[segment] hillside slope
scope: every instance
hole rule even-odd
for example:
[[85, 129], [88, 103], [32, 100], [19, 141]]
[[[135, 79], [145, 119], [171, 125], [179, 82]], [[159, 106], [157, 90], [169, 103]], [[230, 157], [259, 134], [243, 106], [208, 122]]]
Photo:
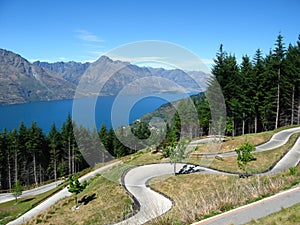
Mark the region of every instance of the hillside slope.
[[62, 99], [68, 99], [74, 97], [75, 85], [67, 81], [60, 76], [50, 71], [32, 64], [20, 56], [12, 52], [0, 49], [0, 105], [11, 104], [18, 104], [35, 101], [44, 101]]

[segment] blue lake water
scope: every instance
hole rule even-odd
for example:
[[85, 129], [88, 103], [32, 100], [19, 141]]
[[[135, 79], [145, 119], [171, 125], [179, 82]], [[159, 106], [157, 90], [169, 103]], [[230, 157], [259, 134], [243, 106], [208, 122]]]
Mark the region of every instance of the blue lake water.
[[73, 100], [65, 100], [42, 102], [34, 102], [25, 104], [5, 106], [0, 106], [0, 128], [2, 131], [5, 126], [9, 131], [14, 128], [18, 128], [22, 120], [26, 126], [30, 126], [33, 121], [37, 122], [38, 126], [42, 128], [45, 133], [47, 133], [54, 122], [59, 130], [64, 121], [65, 122], [68, 114], [73, 115], [73, 103], [75, 103], [77, 111], [77, 116], [75, 122], [90, 128], [91, 129], [96, 124], [98, 130], [103, 123], [107, 126], [115, 128], [123, 125], [127, 125], [146, 114], [153, 111], [162, 105], [168, 102], [188, 97], [188, 94], [159, 94], [157, 95], [139, 95], [118, 97], [112, 96], [102, 96], [97, 99], [93, 98], [89, 98]]

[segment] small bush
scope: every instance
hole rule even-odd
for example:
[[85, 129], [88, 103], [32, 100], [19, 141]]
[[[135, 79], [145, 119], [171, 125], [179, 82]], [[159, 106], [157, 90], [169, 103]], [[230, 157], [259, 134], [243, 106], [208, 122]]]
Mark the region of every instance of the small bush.
[[290, 167], [289, 170], [289, 174], [292, 175], [296, 175], [297, 171], [297, 168], [295, 167]]
[[245, 143], [237, 149], [235, 150], [238, 156], [237, 157], [237, 163], [239, 168], [244, 171], [244, 172], [247, 177], [247, 164], [251, 161], [255, 160], [254, 156], [250, 153], [254, 151], [255, 151], [255, 146], [252, 144], [248, 142], [246, 143]]

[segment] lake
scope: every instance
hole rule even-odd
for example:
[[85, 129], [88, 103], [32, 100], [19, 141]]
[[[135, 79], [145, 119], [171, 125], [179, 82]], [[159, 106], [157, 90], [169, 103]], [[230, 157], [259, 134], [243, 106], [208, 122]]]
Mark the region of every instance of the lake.
[[[72, 115], [73, 104], [77, 105], [77, 115], [75, 122], [92, 129], [96, 123], [97, 131], [104, 123], [108, 128], [112, 126], [114, 129], [122, 125], [127, 125], [146, 114], [153, 111], [165, 103], [188, 97], [188, 94], [157, 94], [155, 95], [147, 95], [117, 96], [103, 96], [96, 98], [88, 98], [72, 100], [44, 101], [46, 102], [33, 102], [25, 104], [4, 106], [0, 106], [0, 129], [3, 131], [4, 127], [11, 131], [14, 127], [18, 129], [22, 120], [26, 126], [30, 126], [33, 121], [37, 122], [38, 126], [42, 128], [45, 133], [47, 133], [54, 122], [59, 130], [66, 119], [69, 113]], [[87, 110], [91, 111], [91, 107], [95, 101], [96, 104], [93, 109], [94, 113], [86, 112]], [[86, 116], [91, 114], [93, 116]]]

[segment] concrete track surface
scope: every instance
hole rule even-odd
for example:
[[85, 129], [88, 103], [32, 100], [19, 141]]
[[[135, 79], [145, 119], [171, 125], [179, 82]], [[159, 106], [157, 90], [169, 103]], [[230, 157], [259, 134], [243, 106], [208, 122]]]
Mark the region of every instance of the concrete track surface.
[[[139, 211], [131, 217], [121, 222], [117, 223], [119, 225], [136, 225], [145, 223], [165, 213], [171, 209], [173, 204], [171, 200], [163, 195], [152, 190], [147, 185], [149, 179], [159, 176], [173, 174], [174, 170], [173, 164], [165, 163], [160, 163], [136, 167], [127, 171], [123, 178], [123, 186], [127, 189], [139, 205]], [[19, 218], [9, 223], [10, 224], [20, 224], [26, 221], [48, 208], [60, 199], [71, 194], [65, 188], [36, 207], [26, 213]], [[292, 149], [277, 163], [273, 169], [265, 174], [272, 173], [278, 173], [298, 164], [300, 159], [300, 139], [299, 137]], [[256, 147], [256, 152], [268, 151], [283, 145], [287, 142], [291, 135], [300, 131], [300, 127], [290, 129], [281, 131], [276, 134], [267, 142]], [[264, 206], [264, 202], [262, 199], [262, 203], [257, 202], [254, 209], [250, 207], [252, 214], [246, 213], [252, 218], [258, 218], [270, 214], [270, 211], [266, 210], [270, 206]], [[287, 205], [295, 204], [296, 202], [300, 202], [299, 191], [291, 191], [288, 195], [282, 194], [275, 198], [290, 202]], [[121, 162], [115, 162], [94, 171], [79, 179], [81, 181], [89, 179], [97, 173], [101, 172], [116, 165]], [[196, 166], [200, 173], [213, 174], [221, 174], [234, 175], [229, 173], [225, 173], [215, 170], [199, 166]], [[211, 224], [221, 224], [219, 225], [230, 223], [230, 217], [225, 216], [228, 220], [224, 220], [223, 216], [221, 220], [216, 219], [217, 222]], [[232, 156], [236, 154], [235, 152], [231, 152], [218, 155], [225, 157]], [[177, 163], [177, 172], [184, 166], [188, 164], [181, 163]], [[197, 143], [213, 141], [210, 137], [209, 140], [198, 141]], [[239, 214], [235, 215], [236, 221], [240, 221]], [[278, 202], [275, 204], [280, 207], [282, 205]], [[197, 144], [192, 142], [191, 146]]]
[[[22, 192], [22, 195], [17, 198], [22, 198], [37, 195], [46, 192], [53, 189], [63, 182], [63, 180], [58, 180], [60, 181], [53, 182], [49, 184], [44, 185], [39, 187], [28, 190]], [[10, 201], [15, 199], [15, 197], [11, 194], [13, 193], [2, 193], [4, 194], [0, 194], [0, 203], [2, 203]]]
[[[140, 166], [132, 169], [127, 172], [123, 180], [123, 185], [134, 197], [140, 203], [140, 210], [133, 216], [117, 224], [118, 225], [137, 225], [145, 223], [169, 211], [172, 207], [172, 201], [166, 197], [152, 190], [146, 186], [148, 180], [155, 177], [173, 173], [173, 165], [164, 163], [160, 164], [155, 164]], [[277, 163], [273, 169], [265, 174], [278, 173], [298, 164], [300, 159], [300, 139], [299, 137], [295, 144], [289, 152]], [[268, 151], [281, 146], [287, 142], [291, 135], [300, 131], [300, 127], [290, 129], [281, 131], [272, 136], [272, 138], [267, 142], [256, 147], [256, 152]], [[271, 208], [263, 202], [258, 204], [261, 206], [254, 209], [249, 207], [252, 213], [246, 212], [246, 213], [250, 219], [265, 216], [273, 212], [275, 210], [267, 210]], [[283, 206], [292, 205], [300, 201], [299, 194], [296, 190], [296, 192], [291, 192], [290, 195], [280, 195], [279, 199], [284, 202], [289, 202], [286, 204], [282, 204], [278, 201], [276, 205], [273, 209], [279, 209]], [[201, 170], [201, 173], [214, 174], [230, 174], [228, 173], [223, 173], [219, 171], [198, 166], [197, 168]], [[217, 220], [213, 224], [230, 224], [231, 219], [230, 217], [227, 221], [226, 216], [221, 221]], [[235, 151], [217, 155], [225, 157], [236, 155]], [[240, 218], [245, 218], [243, 214], [239, 214], [241, 216], [235, 215], [235, 221], [244, 221]], [[177, 164], [177, 173], [185, 164], [179, 163], [181, 164]], [[207, 143], [208, 140], [204, 140], [200, 142]], [[213, 139], [209, 137], [209, 141], [213, 141]]]
[[[22, 224], [23, 223], [29, 220], [30, 218], [39, 214], [50, 207], [58, 201], [63, 198], [71, 195], [72, 194], [68, 192], [67, 188], [64, 188], [64, 189], [55, 194], [47, 199], [43, 202], [34, 208], [30, 210], [15, 220], [8, 223], [10, 225]], [[95, 170], [85, 175], [79, 179], [80, 182], [91, 179], [93, 177], [97, 174], [102, 172], [120, 163], [119, 161], [112, 163]]]

